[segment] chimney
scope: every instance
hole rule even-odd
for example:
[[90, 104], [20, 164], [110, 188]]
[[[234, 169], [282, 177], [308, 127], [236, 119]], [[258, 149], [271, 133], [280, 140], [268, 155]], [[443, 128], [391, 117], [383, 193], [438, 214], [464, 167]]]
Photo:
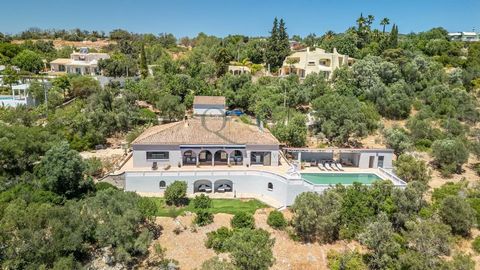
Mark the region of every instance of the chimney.
[[184, 116], [184, 120], [183, 120], [185, 128], [186, 127], [190, 126], [189, 125], [188, 121], [188, 117], [186, 116]]
[[263, 121], [258, 118], [256, 119], [257, 121], [257, 126], [261, 132], [265, 131], [262, 129], [264, 128], [263, 125]]
[[336, 54], [338, 54], [337, 50], [334, 46], [333, 51], [333, 53]]
[[307, 53], [311, 52], [310, 51], [310, 47], [307, 47]]

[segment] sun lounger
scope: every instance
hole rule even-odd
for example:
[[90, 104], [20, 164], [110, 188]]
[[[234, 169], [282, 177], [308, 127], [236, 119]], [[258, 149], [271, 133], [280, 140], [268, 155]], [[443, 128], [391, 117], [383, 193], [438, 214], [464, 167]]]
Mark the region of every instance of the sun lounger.
[[328, 171], [332, 171], [333, 170], [330, 165], [329, 163], [325, 163], [324, 166]]
[[320, 170], [325, 171], [326, 169], [322, 163], [318, 163], [317, 165]]
[[342, 167], [341, 163], [335, 163], [336, 167], [341, 171], [344, 171], [343, 166]]
[[340, 170], [336, 167], [334, 162], [330, 162], [332, 163], [329, 163], [330, 167], [335, 171], [336, 171]]

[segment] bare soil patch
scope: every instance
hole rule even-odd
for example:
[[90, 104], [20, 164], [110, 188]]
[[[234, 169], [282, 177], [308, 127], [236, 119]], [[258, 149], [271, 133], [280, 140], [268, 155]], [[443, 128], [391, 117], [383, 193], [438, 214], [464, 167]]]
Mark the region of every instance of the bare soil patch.
[[[181, 269], [195, 269], [200, 267], [203, 262], [217, 255], [214, 251], [205, 247], [204, 243], [207, 238], [206, 233], [216, 230], [222, 226], [230, 227], [230, 220], [233, 215], [225, 214], [214, 214], [214, 223], [203, 227], [197, 227], [197, 231], [191, 230], [193, 215], [187, 215], [178, 217], [177, 222], [175, 219], [166, 217], [158, 217], [155, 222], [163, 227], [162, 235], [151, 244], [159, 243], [164, 248], [166, 248], [166, 257], [177, 260]], [[266, 222], [269, 212], [273, 210], [272, 208], [257, 210], [255, 214], [256, 227], [264, 229], [270, 232], [275, 241], [273, 249], [273, 254], [276, 259], [275, 263], [271, 269], [285, 270], [294, 269], [328, 269], [327, 264], [327, 254], [329, 250], [343, 251], [347, 249], [352, 250], [356, 248], [361, 249], [361, 246], [355, 242], [349, 242], [339, 241], [333, 244], [321, 245], [317, 243], [307, 244], [291, 240], [286, 231], [278, 231], [271, 228]], [[178, 226], [185, 228], [179, 235], [175, 234], [174, 229]], [[287, 218], [291, 218], [291, 213], [287, 210], [283, 212]], [[228, 254], [220, 254], [219, 257], [228, 258]]]

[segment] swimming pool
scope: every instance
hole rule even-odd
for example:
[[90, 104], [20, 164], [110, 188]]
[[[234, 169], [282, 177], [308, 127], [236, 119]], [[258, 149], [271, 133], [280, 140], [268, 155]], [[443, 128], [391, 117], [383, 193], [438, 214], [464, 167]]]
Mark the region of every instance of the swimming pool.
[[323, 184], [327, 185], [344, 184], [353, 184], [354, 182], [358, 182], [364, 184], [371, 184], [375, 181], [383, 179], [377, 175], [372, 173], [302, 173], [301, 175], [303, 179], [313, 184]]

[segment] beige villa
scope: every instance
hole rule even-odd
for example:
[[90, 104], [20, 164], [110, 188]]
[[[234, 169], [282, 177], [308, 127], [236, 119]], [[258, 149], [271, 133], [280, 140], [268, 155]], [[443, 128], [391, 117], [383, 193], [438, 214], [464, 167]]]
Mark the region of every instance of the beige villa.
[[100, 71], [98, 67], [98, 61], [101, 59], [108, 59], [111, 57], [106, 53], [89, 53], [87, 48], [81, 48], [79, 52], [74, 52], [70, 54], [70, 58], [59, 58], [51, 62], [50, 63], [52, 73], [72, 73], [84, 75], [99, 75]]
[[323, 73], [327, 79], [331, 79], [334, 70], [344, 65], [350, 66], [354, 63], [355, 59], [337, 52], [336, 48], [333, 49], [333, 53], [329, 53], [322, 49], [318, 48], [314, 50], [310, 50], [310, 47], [303, 50], [295, 52], [286, 58], [283, 63], [281, 70], [281, 75], [297, 74], [302, 79], [312, 73]]

